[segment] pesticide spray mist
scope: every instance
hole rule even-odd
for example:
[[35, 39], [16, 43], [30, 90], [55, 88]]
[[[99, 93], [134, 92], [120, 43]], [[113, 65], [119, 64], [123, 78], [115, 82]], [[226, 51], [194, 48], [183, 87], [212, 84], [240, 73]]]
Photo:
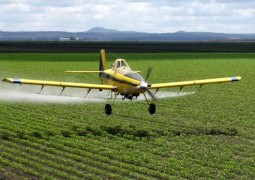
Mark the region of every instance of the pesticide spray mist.
[[[78, 103], [96, 103], [105, 102], [110, 96], [110, 91], [105, 91], [91, 90], [89, 94], [86, 97], [87, 89], [66, 88], [60, 97], [60, 94], [62, 89], [57, 87], [45, 87], [41, 93], [37, 94], [40, 91], [41, 87], [37, 86], [21, 85], [5, 84], [1, 83], [0, 88], [0, 101], [9, 102], [23, 102], [36, 103], [40, 104], [43, 103], [64, 104], [73, 103], [71, 104]], [[184, 96], [191, 95], [195, 93], [194, 91], [190, 92], [174, 92], [160, 91], [154, 96], [158, 99], [165, 98], [174, 98]], [[140, 95], [136, 101], [141, 101], [145, 100], [144, 96]], [[117, 96], [116, 101], [127, 102], [121, 100], [122, 96]]]

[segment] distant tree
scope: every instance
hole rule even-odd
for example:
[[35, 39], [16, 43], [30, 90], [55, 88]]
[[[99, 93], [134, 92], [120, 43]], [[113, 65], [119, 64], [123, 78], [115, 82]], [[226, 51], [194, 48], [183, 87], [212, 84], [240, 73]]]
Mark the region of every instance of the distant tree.
[[75, 41], [76, 39], [76, 38], [72, 36], [68, 37], [70, 38], [70, 41]]

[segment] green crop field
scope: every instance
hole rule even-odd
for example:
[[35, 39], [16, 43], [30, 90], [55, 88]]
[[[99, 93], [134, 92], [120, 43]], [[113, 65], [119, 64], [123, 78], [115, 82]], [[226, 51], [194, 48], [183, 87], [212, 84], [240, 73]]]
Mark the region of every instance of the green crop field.
[[[61, 103], [36, 102], [36, 99], [30, 102], [20, 98], [28, 92], [32, 95], [39, 91], [41, 87], [32, 87], [22, 86], [0, 82], [0, 178], [15, 179], [25, 178], [54, 179], [197, 179], [255, 179], [255, 173], [255, 53], [193, 53], [189, 54], [181, 53], [123, 53], [121, 54], [108, 54], [109, 66], [113, 62], [115, 57], [121, 57], [126, 59], [134, 70], [142, 70], [141, 74], [144, 76], [148, 67], [154, 67], [148, 82], [154, 83], [233, 76], [238, 75], [242, 76], [242, 81], [235, 83], [219, 84], [200, 87], [185, 87], [182, 92], [196, 92], [191, 95], [172, 98], [160, 99], [156, 102], [157, 106], [157, 111], [155, 115], [150, 115], [148, 111], [148, 105], [143, 101], [122, 102], [118, 100], [113, 106], [113, 114], [109, 116], [105, 115], [104, 108], [105, 102]], [[99, 53], [74, 54], [70, 53], [19, 54], [3, 53], [0, 57], [0, 78], [10, 77], [97, 83], [97, 74], [94, 78], [83, 74], [66, 74], [64, 70], [97, 70]], [[163, 89], [162, 92], [178, 92], [179, 89]], [[82, 97], [86, 94], [86, 90], [80, 92]], [[58, 87], [57, 92], [62, 91]], [[49, 99], [56, 97], [51, 95]], [[42, 92], [47, 93], [47, 89]]]

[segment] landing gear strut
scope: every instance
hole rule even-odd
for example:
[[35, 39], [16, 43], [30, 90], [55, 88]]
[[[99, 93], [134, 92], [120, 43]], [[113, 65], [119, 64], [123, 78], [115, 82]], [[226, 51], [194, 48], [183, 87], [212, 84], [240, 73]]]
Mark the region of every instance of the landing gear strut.
[[106, 104], [105, 107], [105, 112], [108, 116], [109, 115], [112, 113], [112, 108], [110, 104]]
[[156, 105], [154, 103], [150, 103], [149, 106], [149, 108], [148, 109], [150, 114], [155, 114], [156, 110]]
[[[111, 115], [112, 113], [112, 106], [114, 103], [116, 99], [116, 98], [119, 94], [120, 93], [115, 93], [115, 95], [112, 105], [110, 104], [106, 104], [105, 107], [105, 112], [107, 115]], [[110, 99], [112, 99], [112, 93], [111, 91], [111, 95]]]

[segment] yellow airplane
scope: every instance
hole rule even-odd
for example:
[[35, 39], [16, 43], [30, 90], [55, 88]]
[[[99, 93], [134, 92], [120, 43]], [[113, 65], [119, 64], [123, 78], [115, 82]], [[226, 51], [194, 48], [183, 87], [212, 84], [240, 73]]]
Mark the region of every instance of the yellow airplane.
[[[87, 95], [91, 89], [98, 89], [99, 91], [106, 90], [111, 91], [111, 98], [113, 100], [113, 104], [117, 96], [121, 95], [123, 100], [126, 99], [132, 100], [137, 98], [141, 94], [143, 94], [149, 106], [149, 114], [155, 114], [156, 110], [156, 106], [154, 102], [156, 100], [155, 95], [160, 88], [168, 88], [179, 87], [180, 91], [184, 86], [189, 86], [198, 85], [201, 87], [206, 84], [213, 84], [220, 83], [235, 82], [241, 80], [240, 76], [221, 78], [208, 79], [176, 82], [164, 83], [149, 84], [147, 81], [151, 73], [151, 68], [148, 69], [146, 77], [144, 79], [138, 72], [140, 71], [133, 71], [127, 63], [125, 59], [116, 59], [111, 69], [106, 69], [106, 61], [105, 50], [101, 48], [100, 52], [100, 56], [99, 71], [67, 71], [65, 72], [78, 73], [98, 73], [101, 80], [101, 84], [97, 84], [77, 83], [69, 82], [47, 81], [42, 80], [20, 79], [6, 78], [2, 81], [17, 84], [42, 85], [40, 92], [41, 92], [44, 86], [57, 86], [63, 88], [60, 94], [60, 96], [66, 87], [77, 88], [84, 88], [88, 89]], [[105, 113], [109, 116], [112, 112], [112, 105], [107, 103], [105, 106]], [[146, 91], [150, 97], [152, 102], [150, 103], [146, 95]], [[153, 93], [149, 90], [154, 89], [157, 91]], [[113, 92], [115, 95], [113, 99], [112, 94]]]

